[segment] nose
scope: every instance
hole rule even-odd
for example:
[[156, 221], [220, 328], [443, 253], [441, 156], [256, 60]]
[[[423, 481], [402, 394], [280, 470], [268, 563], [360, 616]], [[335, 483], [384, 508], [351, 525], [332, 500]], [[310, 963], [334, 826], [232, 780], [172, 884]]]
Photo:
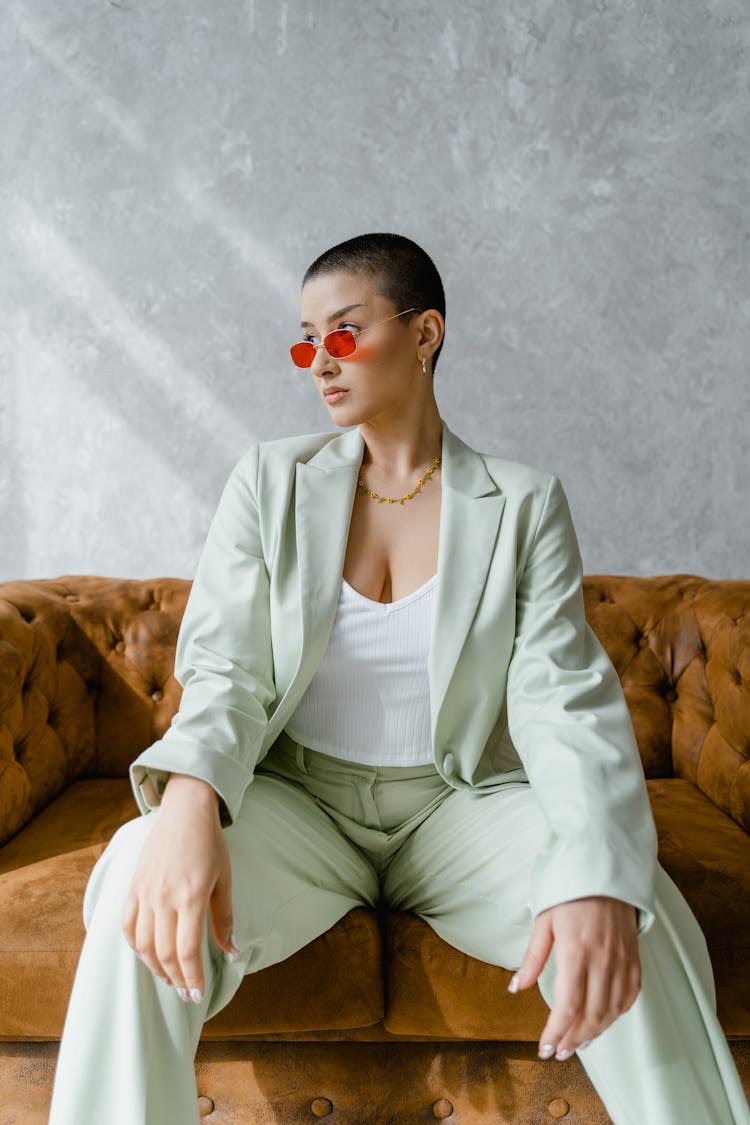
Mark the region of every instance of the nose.
[[335, 360], [330, 356], [323, 343], [316, 346], [316, 351], [314, 359], [311, 365], [311, 370], [314, 375], [321, 376], [327, 372], [340, 370]]

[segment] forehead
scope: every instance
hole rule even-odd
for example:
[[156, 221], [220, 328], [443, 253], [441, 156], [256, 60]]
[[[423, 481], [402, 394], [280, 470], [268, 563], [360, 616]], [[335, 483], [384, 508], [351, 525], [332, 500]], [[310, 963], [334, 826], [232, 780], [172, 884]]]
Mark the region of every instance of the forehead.
[[350, 306], [361, 306], [350, 310], [355, 314], [377, 311], [389, 303], [387, 299], [379, 295], [375, 290], [374, 280], [366, 275], [344, 271], [336, 271], [318, 275], [307, 281], [303, 287], [301, 297], [301, 322], [303, 327], [309, 325], [326, 324], [344, 309]]

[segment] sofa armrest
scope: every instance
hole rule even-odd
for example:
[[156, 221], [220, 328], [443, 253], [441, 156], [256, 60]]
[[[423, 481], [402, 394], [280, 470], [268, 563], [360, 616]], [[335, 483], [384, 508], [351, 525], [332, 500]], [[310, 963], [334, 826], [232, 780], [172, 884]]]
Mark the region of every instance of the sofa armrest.
[[86, 684], [64, 656], [64, 648], [71, 626], [71, 616], [64, 600], [50, 596], [39, 582], [27, 581], [0, 583], [0, 845], [18, 831], [75, 778], [85, 773], [95, 754], [93, 707]]
[[126, 579], [88, 575], [69, 575], [57, 578], [0, 582], [0, 843], [15, 832], [73, 781], [81, 777], [127, 778], [130, 763], [165, 732], [178, 709], [182, 690], [173, 673], [176, 642], [191, 583], [180, 578]]

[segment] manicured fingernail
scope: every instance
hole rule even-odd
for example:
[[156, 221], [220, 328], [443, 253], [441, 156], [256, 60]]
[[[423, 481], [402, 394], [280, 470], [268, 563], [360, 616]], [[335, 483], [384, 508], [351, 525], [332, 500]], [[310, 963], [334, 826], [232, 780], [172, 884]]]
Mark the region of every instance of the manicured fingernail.
[[518, 989], [520, 981], [520, 976], [518, 972], [516, 972], [511, 979], [508, 985], [508, 991], [511, 993], [516, 993]]
[[556, 1049], [554, 1044], [544, 1044], [539, 1050], [538, 1054], [541, 1059], [547, 1059], [551, 1058], [554, 1054]]
[[239, 946], [237, 944], [236, 938], [234, 933], [231, 933], [229, 939], [229, 943], [234, 953], [239, 954], [240, 952]]
[[199, 1003], [203, 1000], [203, 992], [198, 988], [194, 988], [190, 990], [190, 997], [194, 1003]]
[[585, 1040], [587, 1041], [583, 1041], [578, 1047], [577, 1050], [582, 1050], [586, 1048], [590, 1045], [592, 1041], [590, 1040]]
[[574, 1053], [572, 1049], [562, 1049], [555, 1055], [556, 1059], [560, 1061], [564, 1061], [570, 1058]]
[[178, 987], [177, 990], [178, 995], [181, 1000], [186, 1002], [190, 1000], [190, 995], [188, 989], [182, 987]]

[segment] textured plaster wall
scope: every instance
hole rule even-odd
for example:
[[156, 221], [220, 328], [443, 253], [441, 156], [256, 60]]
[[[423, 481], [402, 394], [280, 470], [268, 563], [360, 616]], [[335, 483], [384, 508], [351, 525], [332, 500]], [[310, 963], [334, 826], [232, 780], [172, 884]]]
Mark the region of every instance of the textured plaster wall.
[[373, 2], [290, 0], [5, 0], [0, 11], [0, 528], [0, 579], [86, 573], [139, 577], [192, 574], [224, 480], [244, 449], [256, 439], [334, 428], [307, 375], [292, 366], [287, 349], [298, 335], [300, 278], [324, 247], [366, 230], [397, 230], [425, 245], [443, 274], [448, 297], [447, 338], [435, 377], [439, 407], [449, 426], [475, 446], [558, 473], [569, 495], [587, 573], [688, 573], [750, 577], [748, 478], [750, 271], [750, 9], [745, 1], [562, 0]]

